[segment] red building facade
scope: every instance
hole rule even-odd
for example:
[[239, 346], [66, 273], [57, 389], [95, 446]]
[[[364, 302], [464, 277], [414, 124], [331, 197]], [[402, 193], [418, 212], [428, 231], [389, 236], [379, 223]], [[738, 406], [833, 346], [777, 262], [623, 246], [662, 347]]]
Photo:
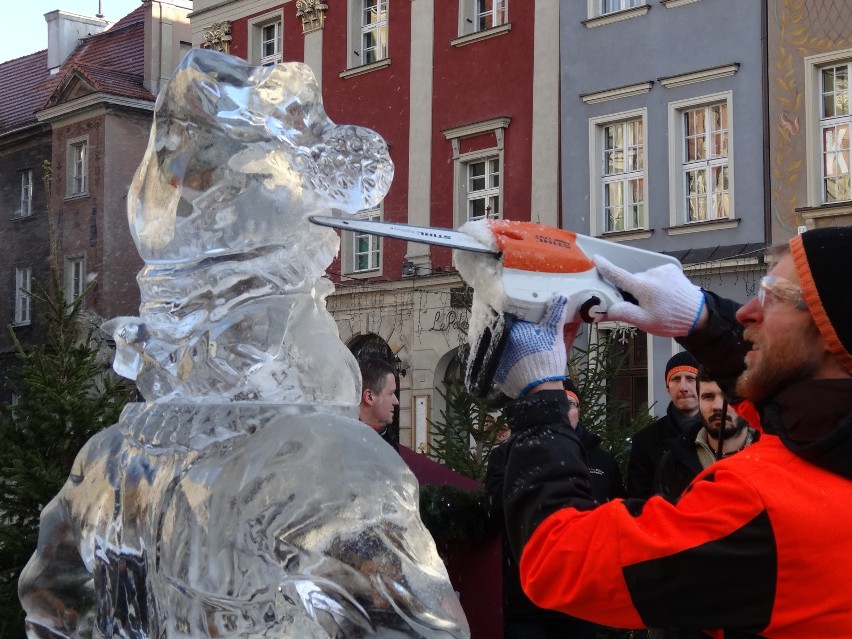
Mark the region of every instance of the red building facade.
[[[296, 61], [308, 63], [320, 82], [325, 109], [334, 122], [367, 126], [384, 136], [395, 165], [395, 176], [387, 197], [377, 210], [363, 213], [365, 217], [428, 226], [451, 227], [484, 216], [559, 224], [559, 4], [548, 0], [478, 2], [471, 0], [339, 0], [333, 3], [268, 0], [196, 0], [190, 18], [194, 45], [219, 49], [258, 64]], [[448, 249], [342, 233], [340, 255], [328, 271], [338, 290], [328, 301], [343, 340], [356, 350], [372, 350], [396, 360], [400, 374], [400, 442], [421, 451], [429, 445], [429, 420], [437, 420], [444, 405], [440, 392], [446, 380], [458, 374], [457, 348], [465, 341], [467, 311], [453, 292], [462, 287]]]

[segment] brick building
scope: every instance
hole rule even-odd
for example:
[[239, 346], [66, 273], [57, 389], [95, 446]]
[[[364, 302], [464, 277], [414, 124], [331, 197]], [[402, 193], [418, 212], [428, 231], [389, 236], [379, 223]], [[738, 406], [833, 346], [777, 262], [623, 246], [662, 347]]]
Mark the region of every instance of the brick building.
[[[429, 226], [457, 227], [466, 220], [486, 216], [559, 225], [558, 78], [559, 68], [558, 27], [561, 2], [534, 0], [524, 3], [420, 0], [351, 0], [332, 3], [271, 0], [196, 0], [191, 18], [193, 44], [229, 52], [256, 64], [290, 61], [306, 61], [320, 81], [325, 108], [333, 122], [367, 126], [384, 136], [395, 164], [395, 181], [380, 208], [362, 213], [365, 217]], [[465, 340], [467, 312], [456, 293], [462, 286], [447, 249], [343, 232], [340, 258], [329, 269], [338, 291], [328, 301], [343, 340], [357, 351], [371, 351], [396, 361], [400, 376], [400, 443], [421, 450], [429, 438], [428, 419], [439, 419], [444, 403], [440, 393], [446, 378], [458, 375], [457, 347]]]
[[[191, 44], [187, 15], [192, 4], [181, 0], [170, 3], [148, 0], [115, 24], [58, 10], [46, 14], [49, 36], [48, 49], [0, 64], [0, 76], [6, 88], [0, 95], [0, 236], [5, 244], [0, 256], [0, 295], [4, 324], [11, 324], [17, 338], [25, 346], [38, 340], [43, 329], [29, 299], [20, 289], [29, 289], [34, 279], [46, 284], [49, 277], [49, 210], [56, 227], [57, 260], [67, 295], [74, 296], [94, 279], [95, 285], [85, 304], [103, 318], [136, 313], [140, 299], [134, 277], [141, 265], [129, 232], [126, 213], [127, 190], [147, 144], [156, 92]], [[4, 330], [0, 334], [0, 356], [6, 365], [14, 352], [10, 336]], [[45, 166], [49, 166], [52, 179], [45, 183]]]

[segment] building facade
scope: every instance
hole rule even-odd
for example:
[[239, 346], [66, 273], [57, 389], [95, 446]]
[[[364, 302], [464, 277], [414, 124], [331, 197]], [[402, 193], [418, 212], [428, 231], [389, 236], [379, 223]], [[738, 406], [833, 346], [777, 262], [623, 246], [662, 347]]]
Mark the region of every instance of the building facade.
[[[390, 191], [379, 209], [362, 212], [363, 217], [428, 226], [455, 227], [468, 220], [486, 217], [536, 221], [559, 226], [559, 155], [558, 151], [559, 15], [562, 4], [548, 0], [478, 2], [471, 0], [351, 0], [336, 2], [261, 0], [196, 0], [191, 18], [193, 44], [228, 52], [258, 65], [290, 60], [308, 63], [320, 82], [326, 111], [334, 122], [362, 125], [377, 131], [388, 142], [396, 173]], [[468, 315], [461, 290], [464, 286], [453, 267], [449, 249], [343, 232], [340, 256], [329, 270], [337, 290], [328, 302], [344, 341], [356, 352], [373, 352], [398, 363], [400, 394], [400, 443], [422, 451], [429, 443], [429, 420], [439, 420], [444, 403], [441, 393], [446, 378], [458, 376], [458, 347], [465, 341]]]
[[[44, 329], [30, 299], [22, 290], [30, 290], [35, 280], [48, 287], [50, 275], [50, 227], [55, 228], [55, 255], [63, 287], [69, 300], [94, 283], [84, 305], [101, 319], [137, 313], [140, 299], [135, 277], [142, 264], [131, 238], [126, 213], [128, 188], [147, 145], [156, 93], [190, 46], [189, 0], [148, 0], [116, 23], [58, 10], [46, 14], [49, 38], [47, 50], [0, 64], [0, 78], [5, 80], [0, 98], [3, 113], [0, 129], [0, 226], [5, 248], [0, 255], [0, 296], [10, 302], [5, 320], [12, 325], [17, 339], [25, 347], [41, 340]], [[1, 331], [0, 346], [4, 369], [14, 357], [12, 337]]]
[[784, 242], [801, 228], [852, 224], [852, 199], [850, 141], [849, 78], [852, 61], [852, 19], [848, 3], [841, 0], [770, 0], [768, 15], [768, 70], [773, 79], [769, 83], [768, 124], [772, 243]]
[[[693, 281], [725, 296], [745, 302], [751, 296], [764, 270], [762, 251], [767, 235], [764, 141], [765, 95], [765, 2], [730, 0], [592, 0], [561, 3], [561, 104], [563, 225], [578, 232], [678, 257]], [[665, 363], [678, 347], [673, 341], [637, 334], [631, 341], [631, 377], [619, 381], [625, 397], [635, 407], [646, 402], [662, 415], [668, 403], [663, 374]]]

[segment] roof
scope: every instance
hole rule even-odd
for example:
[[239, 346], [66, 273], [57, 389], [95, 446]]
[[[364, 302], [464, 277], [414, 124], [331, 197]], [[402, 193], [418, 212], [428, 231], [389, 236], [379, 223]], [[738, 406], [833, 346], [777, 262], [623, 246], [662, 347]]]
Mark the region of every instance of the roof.
[[0, 103], [0, 135], [37, 123], [36, 113], [46, 107], [61, 103], [72, 87], [81, 81], [89, 85], [94, 91], [123, 97], [154, 101], [154, 97], [144, 86], [144, 27], [145, 5], [140, 5], [106, 31], [84, 38], [55, 75], [51, 75], [47, 67], [47, 49], [0, 64]]
[[663, 253], [676, 257], [684, 266], [717, 261], [759, 257], [766, 247], [761, 243], [750, 243], [703, 248], [694, 248], [677, 251], [667, 251]]
[[51, 76], [47, 67], [47, 49], [0, 64], [0, 87], [4, 87], [0, 94], [0, 135], [36, 123], [35, 115], [55, 88], [58, 80], [55, 76]]

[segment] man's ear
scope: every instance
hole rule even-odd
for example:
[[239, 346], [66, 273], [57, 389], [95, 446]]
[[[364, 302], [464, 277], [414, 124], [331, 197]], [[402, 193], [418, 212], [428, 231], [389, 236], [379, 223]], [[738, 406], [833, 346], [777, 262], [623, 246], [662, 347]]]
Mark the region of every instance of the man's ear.
[[363, 404], [369, 405], [373, 405], [373, 394], [371, 389], [366, 388], [362, 390], [361, 400]]

